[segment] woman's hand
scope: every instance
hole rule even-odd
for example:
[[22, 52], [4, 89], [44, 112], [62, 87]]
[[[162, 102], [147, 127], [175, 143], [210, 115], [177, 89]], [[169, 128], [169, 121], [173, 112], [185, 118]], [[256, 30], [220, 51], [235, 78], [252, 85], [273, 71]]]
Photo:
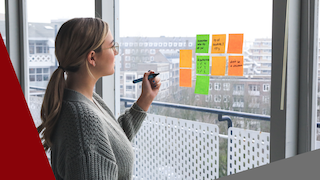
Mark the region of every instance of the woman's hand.
[[148, 71], [150, 72], [145, 73], [143, 78], [142, 85], [142, 91], [140, 96], [136, 103], [137, 103], [137, 105], [145, 111], [149, 111], [148, 110], [152, 102], [158, 93], [160, 88], [161, 84], [159, 76], [157, 76], [148, 80], [148, 77], [149, 75], [155, 73], [152, 71]]

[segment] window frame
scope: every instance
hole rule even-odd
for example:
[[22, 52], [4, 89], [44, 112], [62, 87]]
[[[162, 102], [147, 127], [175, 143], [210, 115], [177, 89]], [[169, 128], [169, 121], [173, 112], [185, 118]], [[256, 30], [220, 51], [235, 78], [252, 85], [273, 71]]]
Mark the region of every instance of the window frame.
[[[315, 149], [315, 130], [317, 100], [316, 96], [317, 88], [317, 57], [318, 41], [313, 41], [318, 38], [318, 1], [309, 0], [303, 1], [290, 1], [288, 17], [289, 20], [288, 27], [290, 34], [288, 34], [288, 42], [300, 42], [298, 43], [288, 43], [287, 53], [288, 57], [287, 65], [285, 98], [284, 109], [280, 107], [282, 81], [283, 65], [284, 44], [286, 15], [286, 1], [279, 1], [273, 0], [272, 31], [272, 54], [271, 91], [271, 99], [270, 146], [270, 162], [272, 162], [310, 151]], [[28, 49], [26, 15], [26, 1], [13, 1], [5, 0], [5, 10], [6, 44], [8, 52], [25, 97], [29, 97], [29, 84], [27, 79], [29, 78], [27, 55]], [[120, 116], [120, 75], [119, 56], [116, 56], [115, 74], [113, 75], [101, 78], [97, 83], [96, 88], [97, 93], [101, 95], [104, 100], [116, 117]], [[95, 0], [95, 10], [97, 17], [101, 18], [108, 23], [116, 41], [119, 40], [119, 0]], [[192, 47], [193, 44], [188, 43], [188, 47]]]

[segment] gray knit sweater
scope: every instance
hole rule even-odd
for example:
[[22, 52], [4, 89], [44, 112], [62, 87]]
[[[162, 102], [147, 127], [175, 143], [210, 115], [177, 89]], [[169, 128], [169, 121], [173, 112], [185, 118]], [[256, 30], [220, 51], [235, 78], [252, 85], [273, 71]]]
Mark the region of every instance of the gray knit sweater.
[[63, 102], [60, 116], [54, 131], [52, 140], [54, 145], [51, 148], [51, 160], [53, 172], [57, 180], [118, 180], [123, 180], [132, 179], [132, 174], [134, 153], [130, 142], [138, 131], [143, 121], [146, 116], [146, 112], [141, 109], [136, 103], [116, 120], [110, 110], [98, 95], [94, 93], [93, 98], [94, 102], [91, 101], [82, 94], [72, 90], [66, 89], [64, 92]]

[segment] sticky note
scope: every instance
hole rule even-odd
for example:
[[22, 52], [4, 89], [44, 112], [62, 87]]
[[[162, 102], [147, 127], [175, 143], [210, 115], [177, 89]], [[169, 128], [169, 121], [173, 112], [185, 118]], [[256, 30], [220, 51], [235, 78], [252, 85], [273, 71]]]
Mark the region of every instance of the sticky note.
[[197, 56], [197, 63], [196, 70], [196, 74], [209, 74], [209, 68], [210, 56]]
[[180, 62], [179, 66], [182, 67], [188, 68], [192, 68], [192, 50], [180, 50]]
[[226, 34], [222, 34], [218, 35], [212, 35], [212, 44], [211, 53], [225, 53], [225, 48], [226, 38]]
[[196, 53], [208, 53], [209, 45], [209, 34], [205, 35], [197, 35], [196, 38]]
[[216, 76], [225, 76], [226, 64], [226, 57], [224, 56], [213, 56], [212, 58], [211, 75]]
[[231, 76], [243, 76], [243, 56], [229, 56], [228, 71], [228, 75]]
[[243, 34], [229, 34], [228, 46], [227, 53], [242, 54], [243, 42]]
[[201, 94], [208, 95], [209, 91], [209, 83], [210, 77], [208, 76], [197, 76], [196, 79], [195, 94]]
[[192, 87], [192, 69], [180, 69], [179, 78], [179, 86], [184, 87]]

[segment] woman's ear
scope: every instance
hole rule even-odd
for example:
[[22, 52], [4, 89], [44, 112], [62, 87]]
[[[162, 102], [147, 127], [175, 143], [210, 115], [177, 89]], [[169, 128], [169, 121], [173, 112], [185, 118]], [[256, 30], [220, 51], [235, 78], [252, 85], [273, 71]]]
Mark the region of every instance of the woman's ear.
[[88, 63], [94, 67], [96, 66], [96, 62], [95, 61], [96, 55], [95, 51], [90, 51], [92, 52], [88, 53], [87, 58]]

